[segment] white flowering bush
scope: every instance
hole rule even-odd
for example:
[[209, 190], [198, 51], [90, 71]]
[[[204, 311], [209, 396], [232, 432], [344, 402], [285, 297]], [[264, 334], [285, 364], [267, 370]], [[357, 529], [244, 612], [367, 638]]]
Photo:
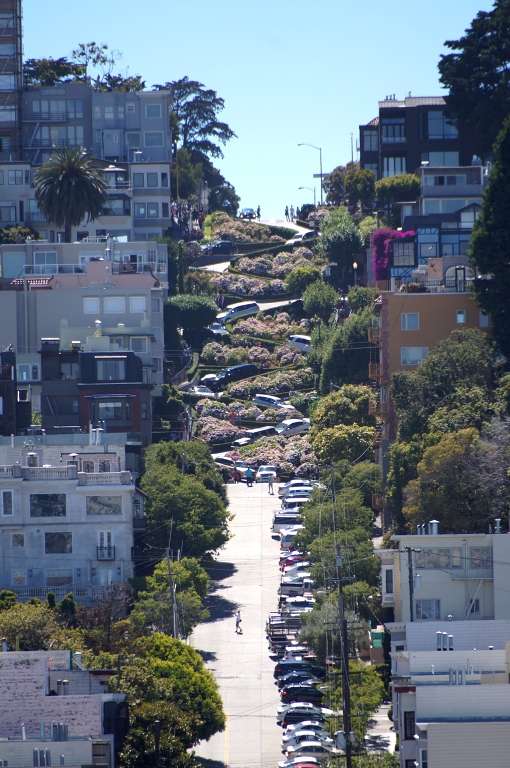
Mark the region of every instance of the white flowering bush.
[[296, 408], [287, 408], [275, 409], [269, 408], [263, 411], [255, 420], [259, 423], [279, 423], [285, 419], [302, 417], [302, 415]]
[[218, 291], [232, 295], [239, 296], [254, 296], [277, 295], [283, 293], [286, 288], [284, 283], [280, 280], [263, 280], [242, 275], [228, 274], [229, 273], [218, 276], [211, 279], [210, 284], [215, 287]]
[[244, 436], [246, 430], [239, 428], [227, 420], [219, 419], [208, 416], [202, 417], [197, 421], [197, 433], [200, 438], [200, 440], [208, 444], [221, 443], [228, 443], [239, 437]]

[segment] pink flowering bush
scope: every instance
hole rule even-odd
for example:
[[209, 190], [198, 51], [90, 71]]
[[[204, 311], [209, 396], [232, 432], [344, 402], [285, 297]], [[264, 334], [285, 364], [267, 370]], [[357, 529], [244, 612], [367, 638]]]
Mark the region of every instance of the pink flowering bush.
[[271, 366], [276, 364], [277, 360], [276, 356], [271, 354], [267, 349], [261, 346], [251, 346], [247, 351], [250, 361], [260, 366]]
[[299, 248], [291, 252], [282, 252], [276, 255], [264, 255], [253, 258], [246, 257], [239, 260], [236, 265], [237, 269], [241, 272], [245, 272], [264, 276], [284, 279], [291, 272], [300, 267], [309, 266], [310, 261], [313, 257], [312, 251], [306, 248]]
[[239, 452], [243, 459], [255, 465], [268, 464], [276, 465], [281, 472], [292, 473], [305, 476], [307, 472], [311, 474], [315, 469], [317, 463], [316, 458], [306, 435], [297, 435], [290, 438], [278, 436], [261, 439], [250, 445], [242, 447]]
[[201, 360], [206, 364], [223, 366], [226, 365], [234, 365], [246, 362], [250, 359], [249, 355], [249, 351], [241, 347], [236, 347], [224, 346], [216, 342], [212, 342], [205, 345], [202, 351]]
[[283, 340], [292, 334], [299, 334], [302, 330], [298, 324], [292, 322], [290, 316], [287, 312], [281, 312], [273, 318], [269, 315], [264, 315], [262, 320], [258, 317], [250, 317], [242, 319], [234, 326], [233, 333], [236, 335], [247, 335], [277, 341]]
[[242, 419], [252, 421], [257, 420], [263, 411], [254, 403], [234, 402], [230, 404], [210, 399], [199, 400], [195, 407], [197, 414], [200, 418], [205, 417], [213, 417], [217, 419], [229, 420], [232, 412], [240, 414]]
[[288, 372], [288, 373], [281, 372], [274, 374], [259, 376], [252, 379], [233, 383], [228, 386], [228, 391], [230, 395], [234, 397], [245, 398], [251, 397], [257, 392], [277, 395], [287, 393], [294, 390], [300, 390], [310, 388], [314, 385], [314, 373], [310, 367]]
[[237, 296], [253, 296], [276, 295], [285, 292], [285, 284], [280, 280], [270, 280], [268, 281], [254, 278], [250, 278], [242, 275], [227, 274], [223, 274], [211, 279], [210, 284], [222, 293], [226, 293]]
[[303, 355], [296, 348], [289, 345], [283, 345], [285, 346], [278, 347], [276, 351], [276, 356], [280, 365], [290, 365], [295, 361], [303, 359]]
[[238, 243], [249, 242], [269, 242], [271, 234], [270, 230], [267, 226], [254, 221], [249, 221], [234, 219], [227, 214], [222, 212], [216, 212], [211, 215], [212, 233], [213, 239], [230, 240]]
[[244, 436], [246, 429], [240, 429], [229, 421], [206, 416], [208, 417], [201, 417], [197, 422], [197, 433], [201, 440], [207, 444], [232, 442], [236, 438]]
[[388, 268], [393, 250], [393, 241], [399, 239], [410, 238], [414, 236], [414, 231], [409, 231], [403, 232], [384, 228], [372, 232], [371, 243], [375, 250], [372, 259], [373, 270], [375, 280], [383, 280], [388, 278]]
[[259, 423], [280, 423], [280, 422], [290, 418], [298, 418], [302, 416], [300, 412], [294, 408], [287, 408], [275, 409], [269, 408], [263, 411], [255, 420]]

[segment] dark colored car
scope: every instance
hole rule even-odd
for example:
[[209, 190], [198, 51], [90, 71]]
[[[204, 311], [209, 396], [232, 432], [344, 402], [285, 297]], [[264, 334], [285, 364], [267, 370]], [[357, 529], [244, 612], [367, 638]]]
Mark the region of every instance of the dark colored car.
[[282, 703], [289, 703], [295, 701], [304, 701], [320, 705], [324, 696], [322, 692], [312, 686], [298, 683], [292, 683], [280, 689], [280, 695]]
[[312, 673], [312, 667], [307, 661], [296, 659], [282, 659], [276, 664], [273, 677], [278, 678], [295, 671], [306, 671]]
[[220, 241], [215, 241], [201, 247], [203, 254], [220, 254], [233, 255], [237, 249], [235, 245], [232, 241], [222, 240]]
[[215, 379], [211, 380], [208, 385], [212, 391], [219, 391], [225, 388], [229, 383], [241, 380], [248, 377], [257, 375], [259, 372], [257, 366], [251, 362], [247, 364], [241, 364], [227, 368], [221, 370]]
[[283, 688], [288, 685], [293, 684], [305, 684], [310, 685], [317, 680], [310, 673], [305, 671], [306, 672], [293, 672], [285, 675], [277, 680], [277, 684], [278, 688]]
[[239, 214], [239, 218], [242, 219], [249, 219], [249, 220], [257, 218], [257, 214], [255, 210], [252, 208], [243, 208]]

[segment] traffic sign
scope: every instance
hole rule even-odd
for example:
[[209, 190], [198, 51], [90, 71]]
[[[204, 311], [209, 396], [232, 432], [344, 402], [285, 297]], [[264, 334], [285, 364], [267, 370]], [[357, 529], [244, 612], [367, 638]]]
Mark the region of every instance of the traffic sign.
[[239, 453], [236, 451], [235, 451], [231, 453], [231, 457], [230, 458], [234, 461], [236, 461], [240, 459], [241, 458]]

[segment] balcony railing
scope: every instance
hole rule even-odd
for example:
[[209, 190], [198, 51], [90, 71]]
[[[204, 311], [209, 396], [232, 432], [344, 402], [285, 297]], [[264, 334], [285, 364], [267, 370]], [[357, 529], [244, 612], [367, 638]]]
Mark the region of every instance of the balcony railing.
[[368, 330], [368, 337], [369, 341], [373, 343], [377, 343], [380, 341], [381, 337], [381, 331], [380, 327], [376, 326], [371, 326]]
[[382, 367], [380, 363], [369, 363], [369, 378], [378, 380], [381, 378], [382, 374]]
[[[467, 279], [450, 279], [438, 280], [418, 281], [410, 279], [392, 278], [391, 280], [377, 281], [376, 284], [377, 289], [384, 292], [401, 293], [469, 293], [473, 292], [474, 286], [474, 281]], [[369, 328], [369, 340], [370, 338], [370, 332], [374, 330]]]
[[68, 112], [64, 112], [55, 113], [51, 112], [31, 112], [23, 114], [23, 120], [30, 122], [36, 122], [40, 121], [49, 122], [66, 122], [70, 116]]
[[82, 587], [71, 584], [66, 586], [37, 586], [33, 587], [23, 586], [10, 586], [9, 590], [15, 593], [20, 600], [27, 600], [31, 598], [38, 598], [42, 600], [46, 599], [49, 592], [54, 593], [57, 599], [63, 599], [71, 590], [76, 598], [99, 598], [107, 592], [108, 588], [104, 586], [90, 586]]
[[102, 547], [98, 546], [97, 549], [97, 561], [108, 561], [115, 560], [115, 546]]
[[42, 467], [30, 468], [29, 474], [30, 480], [44, 480], [67, 479], [76, 479], [76, 467]]
[[369, 415], [380, 416], [388, 414], [389, 410], [389, 404], [388, 400], [384, 401], [379, 399], [375, 400], [371, 400], [369, 403]]
[[24, 218], [27, 223], [47, 223], [47, 218], [39, 211], [34, 212], [25, 212]]
[[51, 264], [49, 265], [24, 265], [22, 276], [30, 276], [34, 275], [41, 276], [49, 276], [59, 274], [82, 274], [87, 270], [83, 267], [78, 265], [68, 264]]
[[123, 472], [105, 472], [103, 473], [85, 473], [86, 483], [87, 485], [104, 484], [118, 485], [122, 484]]

